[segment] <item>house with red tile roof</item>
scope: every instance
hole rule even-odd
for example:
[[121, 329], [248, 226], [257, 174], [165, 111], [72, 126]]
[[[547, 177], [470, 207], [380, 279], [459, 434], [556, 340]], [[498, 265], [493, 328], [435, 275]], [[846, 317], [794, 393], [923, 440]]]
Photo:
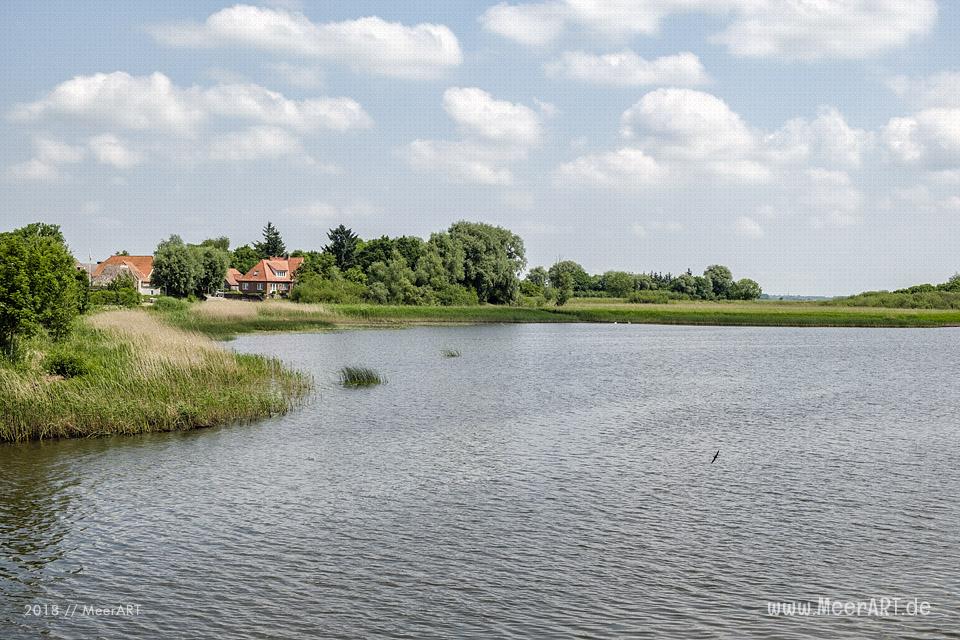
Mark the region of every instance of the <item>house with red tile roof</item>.
[[245, 274], [237, 279], [240, 293], [247, 295], [259, 295], [265, 297], [274, 295], [285, 296], [289, 293], [293, 286], [293, 276], [303, 263], [303, 257], [289, 258], [277, 258], [262, 259]]
[[239, 279], [243, 277], [243, 274], [238, 270], [232, 267], [227, 269], [225, 276], [223, 288], [224, 291], [240, 291]]
[[159, 289], [153, 287], [150, 280], [153, 270], [153, 256], [142, 256], [114, 255], [104, 261], [98, 262], [91, 274], [91, 285], [95, 287], [107, 287], [114, 279], [123, 274], [128, 274], [135, 280], [138, 292], [143, 295], [160, 295]]

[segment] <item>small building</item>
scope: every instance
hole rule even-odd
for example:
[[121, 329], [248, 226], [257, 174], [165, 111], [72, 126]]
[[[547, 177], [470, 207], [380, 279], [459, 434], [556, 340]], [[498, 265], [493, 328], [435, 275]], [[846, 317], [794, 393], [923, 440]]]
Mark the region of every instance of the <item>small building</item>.
[[240, 292], [245, 295], [258, 295], [262, 297], [273, 296], [287, 296], [293, 287], [293, 276], [302, 264], [304, 258], [298, 257], [296, 258], [273, 258], [261, 260], [245, 274], [237, 279]]
[[223, 291], [239, 291], [240, 289], [239, 279], [243, 277], [243, 274], [238, 270], [232, 267], [227, 270], [223, 286]]
[[91, 285], [95, 287], [106, 287], [117, 277], [125, 273], [130, 275], [136, 283], [138, 294], [152, 296], [161, 294], [159, 289], [153, 287], [150, 280], [153, 270], [153, 256], [140, 256], [114, 255], [104, 261], [97, 263], [91, 275]]

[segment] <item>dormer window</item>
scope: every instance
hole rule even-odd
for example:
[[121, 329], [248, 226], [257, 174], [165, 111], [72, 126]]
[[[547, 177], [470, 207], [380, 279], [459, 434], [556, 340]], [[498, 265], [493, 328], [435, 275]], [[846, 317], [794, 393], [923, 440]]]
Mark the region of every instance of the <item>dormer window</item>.
[[254, 270], [253, 273], [254, 276], [257, 276], [259, 274], [258, 270]]
[[281, 271], [277, 271], [276, 274], [279, 277], [283, 277], [287, 275], [287, 271], [283, 270], [279, 270]]

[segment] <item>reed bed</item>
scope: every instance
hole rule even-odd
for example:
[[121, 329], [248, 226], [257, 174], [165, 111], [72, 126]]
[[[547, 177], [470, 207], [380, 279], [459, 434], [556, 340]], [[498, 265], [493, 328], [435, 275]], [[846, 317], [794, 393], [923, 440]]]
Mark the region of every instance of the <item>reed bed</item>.
[[348, 387], [365, 387], [378, 385], [386, 382], [385, 378], [375, 370], [367, 367], [360, 367], [348, 366], [342, 368], [339, 373], [341, 385]]
[[462, 356], [461, 351], [457, 349], [447, 348], [443, 348], [440, 352], [441, 356], [445, 358], [458, 358]]
[[44, 359], [30, 356], [15, 367], [6, 363], [0, 368], [0, 441], [21, 442], [31, 440], [181, 430], [251, 420], [285, 412], [303, 398], [312, 386], [310, 378], [287, 369], [276, 359], [231, 353], [219, 347], [208, 338], [171, 327], [144, 311], [133, 310], [104, 312], [81, 320], [68, 341], [60, 345], [39, 344], [35, 351], [69, 353], [83, 362], [84, 372], [65, 380], [39, 368]]

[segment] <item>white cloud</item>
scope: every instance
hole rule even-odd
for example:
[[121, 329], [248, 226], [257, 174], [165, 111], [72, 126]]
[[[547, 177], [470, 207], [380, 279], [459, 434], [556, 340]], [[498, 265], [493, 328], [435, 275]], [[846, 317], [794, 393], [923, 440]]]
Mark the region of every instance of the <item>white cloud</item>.
[[487, 92], [478, 88], [465, 88], [453, 87], [446, 90], [443, 97], [443, 104], [446, 111], [466, 132], [479, 135], [491, 141], [527, 145], [537, 144], [541, 135], [541, 127], [539, 115], [527, 106], [495, 99]]
[[928, 33], [937, 19], [936, 0], [549, 0], [542, 2], [511, 5], [502, 3], [487, 10], [480, 20], [486, 29], [527, 45], [546, 45], [571, 29], [578, 29], [602, 38], [622, 40], [631, 35], [656, 35], [665, 17], [677, 14], [696, 12], [728, 17], [729, 22], [723, 31], [711, 37], [712, 41], [724, 45], [735, 55], [757, 57], [776, 57], [794, 60], [818, 60], [826, 58], [865, 58], [906, 44], [910, 38]]
[[81, 162], [86, 155], [86, 150], [82, 147], [71, 145], [45, 137], [36, 137], [33, 141], [35, 152], [35, 157], [23, 162], [17, 163], [8, 167], [6, 171], [6, 178], [17, 182], [34, 181], [53, 181], [61, 179], [60, 166], [64, 164], [73, 164]]
[[735, 230], [736, 234], [742, 237], [754, 239], [760, 238], [764, 236], [764, 231], [760, 225], [752, 218], [745, 216], [739, 216], [735, 222]]
[[918, 108], [960, 108], [960, 72], [950, 71], [943, 71], [927, 77], [913, 78], [902, 75], [891, 78], [886, 82], [891, 90], [910, 104]]
[[511, 170], [503, 165], [515, 159], [518, 152], [465, 141], [454, 142], [433, 140], [414, 140], [406, 149], [404, 154], [409, 164], [416, 170], [443, 172], [454, 181], [490, 185], [510, 185], [513, 181], [513, 175]]
[[341, 132], [357, 128], [369, 128], [373, 121], [357, 102], [349, 98], [321, 98], [298, 101], [287, 99], [281, 94], [253, 84], [235, 85], [219, 85], [204, 91], [202, 101], [209, 113], [225, 116], [252, 120], [266, 124], [286, 126], [301, 132], [312, 132], [322, 128]]
[[814, 167], [809, 169], [805, 173], [807, 180], [792, 186], [800, 191], [795, 195], [796, 204], [801, 208], [816, 213], [810, 217], [810, 224], [816, 228], [855, 226], [863, 221], [862, 212], [863, 194], [853, 186], [850, 176], [845, 172]]
[[502, 3], [489, 8], [480, 19], [484, 27], [490, 31], [525, 45], [532, 46], [542, 46], [557, 38], [565, 28], [568, 17], [567, 7], [561, 2], [546, 2], [548, 3], [512, 5]]
[[559, 184], [575, 183], [618, 188], [636, 188], [656, 185], [664, 181], [667, 175], [667, 170], [641, 149], [631, 148], [623, 148], [611, 152], [582, 156], [570, 162], [561, 165], [558, 170], [558, 180]]
[[835, 108], [823, 107], [813, 121], [798, 117], [789, 121], [768, 140], [787, 158], [800, 159], [808, 159], [819, 164], [842, 166], [855, 168], [861, 165], [863, 153], [874, 143], [873, 133], [850, 127], [842, 115]]
[[181, 134], [191, 134], [194, 128], [205, 116], [202, 106], [185, 91], [174, 86], [170, 79], [158, 71], [148, 76], [132, 76], [124, 72], [118, 71], [110, 74], [99, 73], [89, 76], [77, 76], [58, 85], [44, 98], [34, 103], [18, 105], [10, 115], [14, 120], [29, 121], [52, 115], [66, 115], [108, 123], [132, 130], [158, 129]]
[[711, 94], [689, 89], [673, 88], [664, 88], [647, 93], [640, 101], [625, 111], [621, 118], [622, 132], [625, 137], [635, 137], [645, 132], [651, 133], [659, 139], [661, 144], [685, 155], [703, 157], [718, 151], [734, 149], [744, 150], [752, 148], [755, 143], [754, 137], [742, 120], [724, 101]]
[[264, 126], [256, 126], [243, 131], [230, 133], [220, 136], [213, 141], [210, 150], [210, 157], [214, 160], [245, 161], [261, 159], [273, 159], [285, 156], [302, 153], [302, 149], [299, 139], [291, 134], [286, 130], [278, 127]]
[[525, 157], [530, 147], [539, 143], [542, 133], [540, 114], [527, 106], [496, 99], [483, 89], [453, 87], [446, 90], [443, 97], [444, 109], [459, 126], [464, 139], [453, 141], [416, 139], [401, 152], [411, 167], [420, 171], [432, 171], [442, 173], [455, 182], [491, 185], [508, 185], [513, 183], [514, 177], [509, 165]]
[[233, 46], [248, 47], [277, 54], [339, 62], [358, 70], [397, 77], [414, 78], [435, 77], [446, 69], [462, 64], [462, 55], [458, 40], [451, 30], [444, 25], [424, 23], [412, 26], [389, 22], [374, 16], [339, 22], [314, 23], [302, 13], [236, 4], [210, 15], [203, 24], [178, 24], [155, 26], [150, 31], [156, 40], [167, 45], [181, 47], [210, 47]]
[[713, 42], [724, 44], [733, 55], [753, 57], [776, 57], [792, 60], [819, 60], [827, 58], [863, 59], [878, 54], [886, 50], [906, 45], [910, 38], [928, 33], [936, 22], [937, 6], [935, 0], [772, 0], [765, 2], [754, 2], [742, 8], [725, 31], [712, 37]]
[[90, 139], [88, 143], [94, 155], [101, 164], [108, 164], [119, 169], [127, 169], [141, 163], [144, 158], [143, 154], [129, 149], [126, 142], [111, 134], [104, 134]]
[[285, 80], [285, 82], [291, 86], [304, 89], [321, 89], [324, 85], [324, 74], [321, 69], [313, 67], [299, 66], [284, 62], [268, 64], [267, 67]]
[[935, 165], [943, 163], [955, 163], [960, 161], [960, 109], [933, 108], [924, 110], [907, 117], [896, 117], [891, 119], [883, 130], [882, 137], [883, 141], [896, 158], [903, 162], [912, 163], [925, 160]]
[[16, 121], [32, 121], [51, 116], [72, 116], [133, 130], [152, 130], [186, 136], [195, 136], [200, 124], [215, 116], [232, 117], [257, 121], [264, 124], [281, 125], [307, 132], [325, 128], [340, 131], [371, 126], [372, 121], [359, 104], [348, 98], [318, 98], [296, 101], [254, 84], [220, 84], [205, 90], [195, 86], [187, 88], [178, 87], [164, 74], [157, 72], [147, 76], [133, 76], [121, 71], [108, 74], [99, 73], [91, 76], [78, 76], [55, 87], [45, 98], [33, 103], [19, 105], [9, 114]]
[[695, 54], [688, 52], [646, 60], [630, 50], [625, 50], [620, 52], [602, 55], [595, 55], [580, 51], [565, 52], [559, 59], [548, 64], [546, 68], [548, 76], [556, 78], [566, 78], [598, 84], [624, 87], [633, 86], [657, 85], [692, 86], [706, 84], [709, 79], [699, 59]]

